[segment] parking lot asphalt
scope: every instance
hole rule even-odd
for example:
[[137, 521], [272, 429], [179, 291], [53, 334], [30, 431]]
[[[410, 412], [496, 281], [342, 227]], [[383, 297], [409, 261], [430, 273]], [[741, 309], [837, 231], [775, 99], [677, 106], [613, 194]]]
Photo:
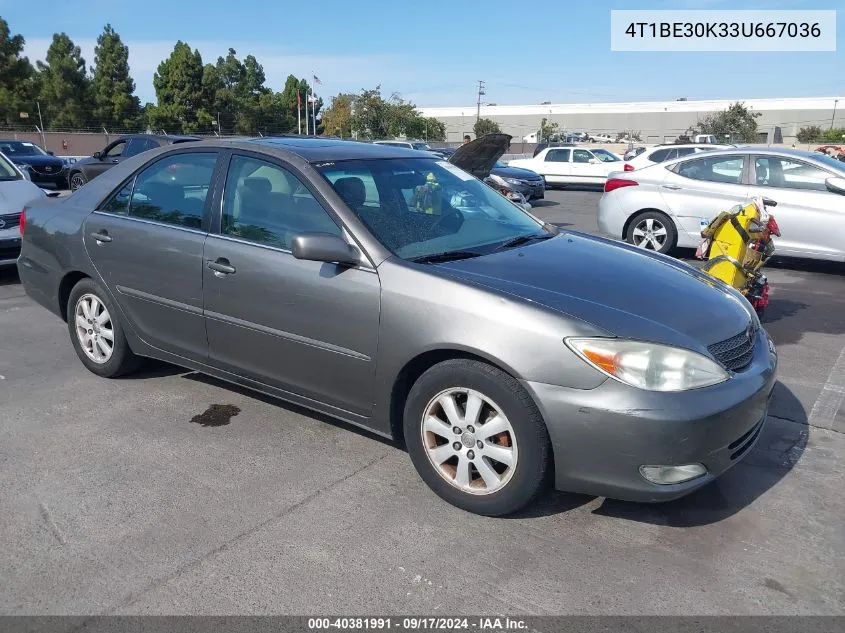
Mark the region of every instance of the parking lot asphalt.
[[[108, 382], [85, 371], [69, 344], [66, 326], [26, 297], [13, 270], [0, 273], [0, 614], [93, 614], [97, 613], [232, 614], [845, 614], [845, 507], [842, 492], [845, 487], [845, 266], [782, 260], [771, 265], [772, 303], [764, 320], [780, 351], [780, 380], [764, 432], [752, 453], [715, 483], [678, 502], [644, 505], [551, 492], [534, 507], [513, 518], [491, 519], [467, 514], [440, 501], [420, 481], [403, 451], [388, 442], [304, 410], [167, 365], [151, 364], [142, 374]], [[534, 209], [537, 215], [570, 229], [595, 231], [597, 192], [553, 191]], [[234, 416], [205, 414], [212, 405], [232, 405]]]

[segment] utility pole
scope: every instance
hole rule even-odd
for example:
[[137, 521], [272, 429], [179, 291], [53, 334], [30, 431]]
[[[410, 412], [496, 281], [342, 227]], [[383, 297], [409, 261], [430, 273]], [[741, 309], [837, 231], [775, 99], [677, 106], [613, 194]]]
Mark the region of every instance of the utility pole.
[[39, 118], [40, 129], [39, 131], [41, 136], [42, 142], [42, 146], [46, 152], [46, 141], [44, 133], [44, 128], [43, 121], [40, 108], [40, 102], [36, 101]]
[[830, 129], [833, 129], [835, 116], [838, 102], [838, 99], [835, 99], [834, 102], [833, 112], [831, 120]]
[[484, 81], [480, 80], [478, 82], [477, 109], [477, 115], [476, 122], [478, 122], [480, 118], [480, 114], [481, 100], [482, 96], [486, 94], [484, 87]]

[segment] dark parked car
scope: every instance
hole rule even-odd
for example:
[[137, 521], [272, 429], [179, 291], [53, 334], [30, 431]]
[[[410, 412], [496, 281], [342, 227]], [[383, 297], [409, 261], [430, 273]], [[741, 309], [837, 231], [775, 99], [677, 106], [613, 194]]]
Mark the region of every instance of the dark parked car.
[[77, 161], [70, 166], [67, 178], [71, 190], [76, 190], [97, 176], [110, 169], [124, 160], [137, 154], [160, 147], [173, 144], [201, 140], [196, 137], [140, 134], [122, 136], [108, 145], [102, 150], [87, 158]]
[[26, 169], [32, 181], [38, 183], [48, 183], [58, 187], [66, 187], [68, 174], [65, 163], [62, 159], [54, 156], [50, 152], [46, 152], [38, 146], [31, 142], [15, 140], [0, 140], [0, 152], [21, 168]]
[[493, 180], [502, 186], [507, 187], [522, 194], [526, 200], [539, 199], [543, 199], [545, 195], [545, 180], [542, 175], [530, 170], [516, 167], [510, 167], [503, 163], [497, 161], [492, 168], [489, 178]]
[[[489, 515], [508, 514], [530, 502], [550, 480], [560, 489], [640, 501], [670, 500], [707, 484], [746, 456], [760, 435], [776, 376], [777, 355], [753, 308], [737, 291], [684, 263], [628, 245], [545, 226], [463, 170], [423, 152], [373, 144], [292, 137], [234, 143], [219, 140], [161, 148], [128, 159], [67, 198], [33, 204], [24, 210], [19, 276], [28, 295], [66, 321], [72, 344], [81, 362], [96, 375], [111, 377], [131, 372], [141, 356], [156, 357], [320, 411], [389, 438], [402, 438], [422, 479], [442, 498], [466, 510]], [[108, 398], [88, 389], [93, 403]], [[473, 171], [484, 172], [480, 151]]]

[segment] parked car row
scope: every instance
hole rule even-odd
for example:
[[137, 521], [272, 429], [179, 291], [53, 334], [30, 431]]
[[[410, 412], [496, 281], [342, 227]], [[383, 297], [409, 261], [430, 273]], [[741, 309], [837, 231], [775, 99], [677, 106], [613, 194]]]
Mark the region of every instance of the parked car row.
[[720, 212], [759, 196], [771, 198], [777, 203], [777, 221], [782, 235], [774, 239], [777, 254], [845, 262], [845, 163], [820, 153], [800, 150], [729, 146], [715, 151], [697, 152], [634, 170], [610, 173], [599, 203], [598, 224], [601, 232], [644, 249], [667, 253], [676, 247], [697, 248], [702, 228]]

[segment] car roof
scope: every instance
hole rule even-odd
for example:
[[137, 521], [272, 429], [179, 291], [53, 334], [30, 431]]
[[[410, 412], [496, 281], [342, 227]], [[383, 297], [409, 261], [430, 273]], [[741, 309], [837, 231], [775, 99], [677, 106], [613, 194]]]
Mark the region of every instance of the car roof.
[[681, 148], [697, 148], [701, 147], [717, 149], [729, 149], [738, 147], [737, 145], [729, 144], [692, 143], [667, 143], [665, 144], [660, 144], [653, 146], [647, 149]]
[[122, 135], [118, 138], [122, 140], [137, 138], [160, 140], [168, 142], [187, 141], [195, 141], [202, 140], [201, 137], [186, 135], [175, 135], [155, 134], [137, 133], [135, 134], [128, 134]]
[[[383, 144], [361, 142], [349, 140], [299, 136], [252, 138], [245, 143], [284, 150], [298, 155], [308, 162], [331, 160], [335, 161], [361, 159], [414, 158], [432, 158], [429, 152]], [[209, 141], [213, 144], [226, 145], [226, 141]]]

